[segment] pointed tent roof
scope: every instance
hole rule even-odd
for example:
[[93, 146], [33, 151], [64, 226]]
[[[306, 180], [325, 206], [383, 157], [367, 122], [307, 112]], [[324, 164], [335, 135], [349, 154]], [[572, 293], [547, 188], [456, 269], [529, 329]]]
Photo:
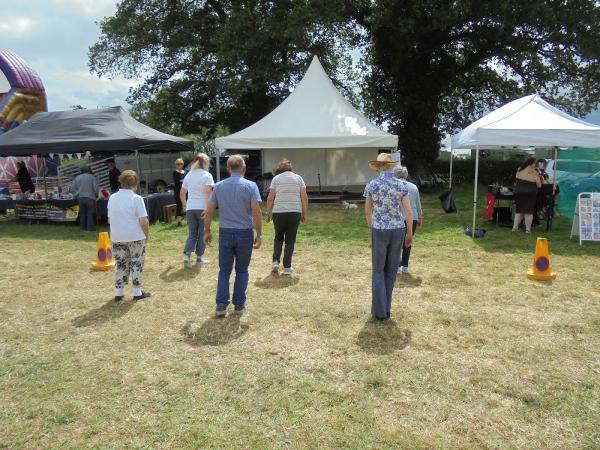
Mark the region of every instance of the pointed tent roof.
[[184, 151], [193, 150], [193, 142], [157, 131], [137, 121], [119, 106], [99, 109], [47, 112], [37, 113], [28, 121], [16, 128], [0, 136], [0, 155], [20, 156], [53, 152], [58, 153], [81, 151], [120, 153], [132, 152], [136, 150], [147, 152], [160, 151]]
[[452, 148], [473, 148], [488, 149], [517, 146], [550, 147], [600, 147], [600, 127], [571, 116], [549, 104], [538, 95], [534, 94], [513, 101], [491, 112], [470, 125], [452, 138]]
[[216, 139], [216, 146], [220, 149], [313, 148], [342, 148], [359, 147], [396, 148], [398, 140], [397, 136], [389, 134], [378, 128], [353, 107], [338, 91], [325, 72], [316, 55], [302, 80], [293, 92], [275, 109], [262, 119], [247, 128], [228, 136]]

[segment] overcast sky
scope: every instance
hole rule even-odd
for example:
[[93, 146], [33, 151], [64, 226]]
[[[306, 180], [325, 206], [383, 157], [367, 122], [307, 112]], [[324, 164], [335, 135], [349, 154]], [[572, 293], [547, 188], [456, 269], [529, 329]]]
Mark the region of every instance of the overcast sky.
[[[116, 8], [116, 0], [17, 0], [13, 1], [1, 0], [4, 5], [0, 27], [0, 46], [14, 51], [29, 63], [39, 74], [46, 88], [49, 111], [70, 109], [71, 105], [81, 105], [87, 108], [103, 107], [119, 105], [127, 107], [126, 100], [132, 81], [121, 78], [111, 80], [99, 78], [89, 73], [87, 52], [89, 47], [96, 42], [99, 36], [99, 27], [95, 24], [104, 17], [112, 15]], [[600, 111], [596, 110], [587, 119], [600, 125]]]

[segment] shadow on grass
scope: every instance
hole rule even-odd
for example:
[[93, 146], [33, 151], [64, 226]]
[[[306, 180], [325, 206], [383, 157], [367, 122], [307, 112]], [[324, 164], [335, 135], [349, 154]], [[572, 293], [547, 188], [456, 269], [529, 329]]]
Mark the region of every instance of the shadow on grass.
[[119, 303], [117, 303], [112, 299], [100, 307], [87, 312], [82, 315], [77, 317], [72, 320], [72, 324], [76, 327], [86, 327], [96, 325], [113, 320], [117, 319], [123, 316], [133, 307], [134, 303], [133, 301], [126, 301], [124, 300]]
[[240, 337], [248, 331], [249, 325], [240, 323], [240, 316], [231, 315], [225, 318], [218, 318], [214, 317], [207, 320], [197, 329], [192, 328], [193, 321], [188, 321], [181, 330], [184, 342], [193, 346], [217, 346], [224, 345]]
[[411, 330], [399, 328], [397, 324], [393, 319], [390, 319], [382, 322], [374, 320], [367, 321], [357, 337], [357, 344], [364, 352], [379, 354], [388, 354], [403, 349], [408, 346], [412, 337]]
[[187, 269], [185, 268], [180, 268], [175, 271], [173, 266], [169, 266], [158, 276], [162, 281], [169, 282], [169, 283], [179, 281], [192, 279], [196, 277], [200, 273], [201, 269], [196, 267]]
[[409, 273], [401, 273], [403, 274], [398, 274], [396, 279], [395, 286], [396, 288], [407, 287], [419, 287], [422, 283], [422, 277], [415, 277]]
[[294, 276], [280, 275], [281, 274], [271, 272], [269, 275], [262, 279], [257, 279], [254, 284], [259, 288], [272, 289], [279, 289], [295, 285], [299, 282], [298, 278]]

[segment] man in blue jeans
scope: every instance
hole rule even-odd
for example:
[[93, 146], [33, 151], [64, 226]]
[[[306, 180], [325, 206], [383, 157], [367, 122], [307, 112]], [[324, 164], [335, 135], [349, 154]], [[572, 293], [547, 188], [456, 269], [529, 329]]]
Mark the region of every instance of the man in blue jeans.
[[[207, 245], [212, 241], [211, 223], [217, 205], [220, 211], [219, 244], [219, 270], [216, 298], [216, 317], [223, 317], [227, 314], [227, 310], [230, 300], [229, 284], [230, 276], [234, 266], [236, 271], [232, 301], [234, 308], [234, 314], [243, 314], [245, 310], [246, 293], [249, 277], [248, 269], [250, 262], [253, 248], [258, 249], [261, 244], [262, 220], [260, 205], [261, 198], [257, 185], [243, 177], [246, 170], [245, 162], [241, 155], [231, 155], [227, 161], [227, 167], [230, 177], [216, 184], [212, 193], [209, 198], [205, 214], [205, 225], [204, 240]], [[253, 235], [253, 228], [256, 228], [256, 236]]]
[[379, 172], [379, 176], [368, 183], [364, 191], [366, 221], [371, 230], [372, 250], [372, 304], [371, 313], [374, 318], [380, 321], [390, 318], [391, 312], [392, 294], [400, 262], [400, 253], [404, 242], [406, 246], [411, 246], [413, 237], [413, 217], [406, 182], [394, 177], [393, 170], [396, 162], [389, 153], [380, 153], [376, 161], [370, 161], [368, 166]]

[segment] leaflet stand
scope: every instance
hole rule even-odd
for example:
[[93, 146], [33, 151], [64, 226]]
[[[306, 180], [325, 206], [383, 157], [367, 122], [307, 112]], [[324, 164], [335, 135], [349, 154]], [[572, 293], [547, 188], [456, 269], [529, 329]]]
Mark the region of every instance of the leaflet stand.
[[570, 239], [575, 235], [579, 235], [579, 242], [581, 246], [584, 241], [600, 241], [600, 193], [592, 192], [583, 192], [578, 195], [574, 215]]

